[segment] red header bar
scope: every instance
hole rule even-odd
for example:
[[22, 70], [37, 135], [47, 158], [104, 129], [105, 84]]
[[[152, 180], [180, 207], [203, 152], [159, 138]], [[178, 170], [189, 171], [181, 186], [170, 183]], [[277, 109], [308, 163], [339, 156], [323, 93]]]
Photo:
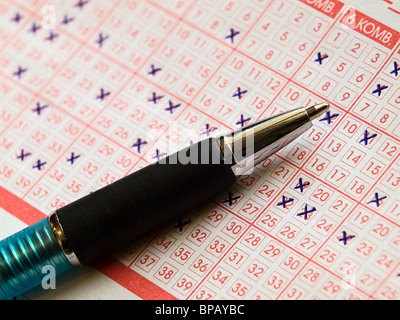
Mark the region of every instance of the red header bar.
[[354, 9], [350, 8], [343, 17], [340, 22], [349, 28], [354, 30], [370, 39], [375, 41], [388, 48], [391, 49], [396, 45], [400, 38], [400, 33], [360, 12]]
[[335, 18], [343, 7], [344, 5], [343, 3], [337, 0], [299, 0], [302, 2], [306, 4], [324, 14], [332, 18]]

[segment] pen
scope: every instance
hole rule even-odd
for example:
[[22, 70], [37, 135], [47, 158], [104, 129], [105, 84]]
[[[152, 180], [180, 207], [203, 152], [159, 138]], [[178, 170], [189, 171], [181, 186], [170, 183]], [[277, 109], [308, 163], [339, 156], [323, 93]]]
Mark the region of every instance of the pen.
[[179, 217], [222, 192], [235, 183], [237, 176], [248, 174], [253, 168], [300, 136], [312, 126], [312, 121], [329, 109], [329, 103], [321, 103], [310, 107], [294, 109], [257, 122], [219, 137], [208, 138], [179, 151], [55, 211], [46, 218], [0, 242], [0, 299], [9, 299], [41, 284], [43, 276], [42, 269], [47, 266], [53, 266], [56, 276], [76, 266], [86, 265], [105, 255], [110, 254], [133, 240]]

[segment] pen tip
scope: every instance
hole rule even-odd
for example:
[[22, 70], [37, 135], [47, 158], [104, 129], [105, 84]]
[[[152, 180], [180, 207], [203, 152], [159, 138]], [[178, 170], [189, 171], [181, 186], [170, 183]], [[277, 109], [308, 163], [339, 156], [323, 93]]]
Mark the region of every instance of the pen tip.
[[325, 102], [318, 104], [306, 108], [306, 111], [311, 121], [317, 118], [327, 111], [328, 110], [330, 106], [329, 103]]

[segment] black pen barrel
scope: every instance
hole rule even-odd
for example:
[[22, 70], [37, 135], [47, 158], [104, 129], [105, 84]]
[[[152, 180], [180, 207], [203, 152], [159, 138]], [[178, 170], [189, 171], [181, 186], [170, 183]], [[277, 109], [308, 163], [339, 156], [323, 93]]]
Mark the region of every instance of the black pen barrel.
[[184, 215], [197, 206], [205, 202], [233, 184], [237, 180], [229, 164], [223, 164], [223, 156], [218, 139], [210, 138], [193, 145], [121, 179], [58, 210], [56, 215], [66, 237], [67, 247], [71, 249], [81, 264], [88, 264], [99, 258], [116, 250], [148, 232], [164, 225], [170, 221]]

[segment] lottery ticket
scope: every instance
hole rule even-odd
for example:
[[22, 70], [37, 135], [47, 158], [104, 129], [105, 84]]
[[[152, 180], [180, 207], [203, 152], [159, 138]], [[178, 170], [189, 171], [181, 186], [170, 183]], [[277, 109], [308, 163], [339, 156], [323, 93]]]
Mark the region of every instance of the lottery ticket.
[[256, 167], [250, 175], [241, 176], [232, 188], [177, 220], [128, 245], [115, 254], [58, 281], [56, 290], [35, 290], [17, 298], [81, 299], [177, 299], [200, 300], [223, 299], [400, 299], [400, 33], [400, 5], [396, 1], [277, 0], [3, 0], [0, 7], [0, 237], [5, 237], [45, 217], [55, 210], [201, 139], [222, 134], [283, 111], [327, 101], [332, 106], [302, 137]]

